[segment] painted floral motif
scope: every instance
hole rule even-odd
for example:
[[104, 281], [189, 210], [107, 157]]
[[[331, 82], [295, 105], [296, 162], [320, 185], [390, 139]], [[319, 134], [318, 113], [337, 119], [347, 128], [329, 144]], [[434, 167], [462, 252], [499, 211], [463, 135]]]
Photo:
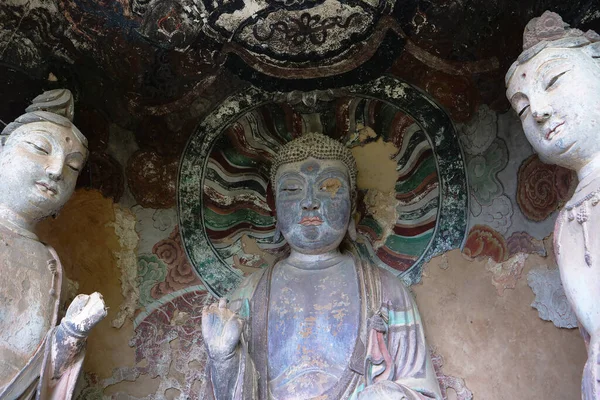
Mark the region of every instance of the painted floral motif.
[[444, 374], [442, 370], [444, 361], [443, 357], [439, 354], [436, 353], [434, 349], [431, 349], [431, 353], [432, 363], [434, 367], [441, 391], [442, 396], [444, 400], [448, 400], [448, 389], [452, 389], [456, 394], [456, 400], [473, 400], [473, 394], [466, 386], [464, 379]]
[[556, 210], [562, 206], [567, 199], [571, 197], [576, 185], [576, 179], [573, 172], [558, 166], [543, 163], [537, 155], [532, 155], [523, 162], [519, 169], [518, 175], [517, 194], [517, 204], [527, 219], [538, 222], [545, 220]]
[[468, 258], [488, 257], [492, 258], [495, 262], [502, 262], [508, 257], [508, 249], [504, 237], [499, 233], [493, 229], [485, 225], [475, 225], [470, 231], [464, 246], [463, 252]]
[[505, 168], [508, 162], [508, 150], [504, 141], [500, 138], [496, 138], [484, 153], [471, 157], [467, 159], [467, 171], [470, 183], [471, 191], [476, 201], [481, 205], [490, 205], [494, 199], [503, 193], [504, 189], [497, 176], [498, 173]]
[[545, 265], [541, 267], [531, 270], [528, 275], [527, 280], [536, 297], [531, 306], [537, 310], [541, 319], [548, 321], [552, 321], [554, 325], [560, 328], [577, 328], [577, 318], [570, 305], [566, 296], [560, 277], [560, 273], [558, 269], [550, 269]]
[[471, 121], [464, 125], [459, 130], [460, 138], [463, 149], [467, 154], [476, 155], [483, 153], [491, 144], [497, 136], [497, 114], [486, 105], [482, 105], [478, 110], [476, 115], [472, 119]]
[[490, 205], [485, 205], [481, 207], [481, 216], [477, 218], [495, 230], [502, 234], [506, 233], [512, 224], [513, 208], [511, 200], [506, 195], [502, 195], [495, 198]]
[[160, 260], [155, 254], [145, 254], [138, 256], [138, 274], [139, 302], [142, 307], [153, 302], [155, 299], [152, 295], [152, 288], [158, 283], [163, 281], [166, 276], [167, 267], [162, 260]]
[[544, 257], [547, 256], [547, 252], [544, 246], [543, 242], [533, 237], [527, 232], [522, 231], [520, 232], [515, 232], [506, 240], [510, 258], [511, 257], [520, 252], [530, 254], [537, 254]]
[[159, 209], [154, 212], [152, 216], [153, 223], [153, 227], [158, 230], [163, 232], [176, 224], [177, 217], [175, 209]]
[[489, 260], [486, 266], [486, 270], [492, 273], [492, 283], [496, 289], [498, 295], [501, 297], [506, 289], [514, 289], [517, 282], [521, 277], [525, 262], [529, 255], [523, 253], [519, 253], [505, 261], [500, 263]]
[[167, 270], [165, 280], [153, 286], [151, 293], [152, 298], [157, 299], [167, 294], [184, 288], [189, 286], [201, 284], [201, 282], [188, 261], [181, 243], [179, 232], [179, 226], [177, 225], [168, 238], [156, 243], [153, 249], [153, 253], [162, 261], [167, 265]]
[[298, 18], [290, 17], [289, 21], [279, 21], [269, 25], [269, 30], [265, 33], [261, 34], [255, 25], [253, 29], [254, 38], [262, 42], [270, 40], [276, 32], [282, 33], [286, 40], [290, 41], [294, 46], [302, 46], [308, 39], [312, 45], [320, 46], [326, 42], [329, 30], [336, 27], [346, 29], [355, 20], [355, 24], [361, 24], [362, 16], [358, 13], [354, 13], [350, 15], [344, 20], [339, 16], [323, 18], [319, 14], [312, 15], [307, 12], [303, 12]]

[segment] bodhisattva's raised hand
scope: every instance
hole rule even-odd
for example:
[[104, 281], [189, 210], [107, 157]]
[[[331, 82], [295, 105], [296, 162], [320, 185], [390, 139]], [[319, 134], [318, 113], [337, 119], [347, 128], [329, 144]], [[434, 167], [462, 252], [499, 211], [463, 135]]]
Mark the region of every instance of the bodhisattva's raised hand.
[[244, 322], [232, 311], [227, 306], [227, 299], [221, 298], [218, 303], [214, 303], [208, 307], [204, 307], [202, 314], [202, 333], [207, 349], [209, 357], [214, 360], [226, 360], [234, 356], [237, 347], [240, 340]]
[[106, 317], [107, 311], [102, 295], [97, 292], [90, 295], [79, 294], [71, 303], [61, 324], [67, 328], [67, 330], [78, 336], [87, 336], [93, 327]]

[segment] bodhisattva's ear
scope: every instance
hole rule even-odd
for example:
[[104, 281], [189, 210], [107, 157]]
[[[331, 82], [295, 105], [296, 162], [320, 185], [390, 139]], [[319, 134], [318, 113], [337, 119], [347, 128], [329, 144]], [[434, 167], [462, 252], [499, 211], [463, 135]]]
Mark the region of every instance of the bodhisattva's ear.
[[351, 215], [347, 231], [348, 235], [352, 241], [356, 241], [357, 235], [355, 220], [354, 219]]
[[600, 42], [596, 42], [588, 45], [582, 48], [582, 52], [583, 51], [588, 55], [593, 58], [598, 59], [595, 61], [600, 62], [599, 57], [600, 59]]

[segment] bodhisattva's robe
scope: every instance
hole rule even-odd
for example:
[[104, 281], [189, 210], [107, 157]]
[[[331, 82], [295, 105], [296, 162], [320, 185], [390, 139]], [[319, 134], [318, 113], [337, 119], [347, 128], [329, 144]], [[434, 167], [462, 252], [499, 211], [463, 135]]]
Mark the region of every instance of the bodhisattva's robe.
[[[26, 231], [19, 232], [14, 229], [8, 229], [0, 223], [0, 357], [0, 400], [28, 400], [32, 399], [51, 400], [70, 400], [81, 368], [85, 353], [85, 338], [70, 338], [65, 331], [56, 327], [59, 320], [62, 283], [62, 268], [56, 252], [50, 247], [38, 241], [36, 236]], [[55, 365], [61, 367], [55, 371]], [[53, 363], [52, 357], [58, 362]]]
[[[390, 398], [402, 398], [401, 393], [409, 400], [442, 399], [438, 383], [425, 340], [423, 328], [418, 310], [411, 295], [399, 279], [389, 272], [362, 260], [355, 245], [351, 244], [350, 252], [355, 262], [361, 299], [361, 322], [358, 337], [350, 360], [337, 384], [324, 393], [314, 399], [324, 400], [355, 399], [369, 385], [384, 381], [399, 393]], [[273, 267], [255, 273], [247, 278], [236, 291], [229, 296], [229, 307], [247, 321], [242, 337], [240, 365], [233, 400], [259, 400], [276, 399], [269, 389], [268, 370], [268, 350], [267, 335], [270, 279], [273, 271]], [[215, 400], [214, 392], [210, 380], [203, 398]], [[210, 377], [210, 366], [207, 370]], [[385, 328], [381, 329], [382, 321]]]

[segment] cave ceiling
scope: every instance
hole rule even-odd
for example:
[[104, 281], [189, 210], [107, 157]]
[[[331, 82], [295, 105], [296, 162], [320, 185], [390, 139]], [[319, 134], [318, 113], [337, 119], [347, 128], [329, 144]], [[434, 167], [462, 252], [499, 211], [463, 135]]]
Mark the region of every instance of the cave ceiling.
[[81, 128], [90, 136], [92, 151], [106, 146], [109, 121], [134, 132], [141, 147], [149, 147], [173, 157], [180, 153], [189, 132], [210, 108], [248, 82], [267, 90], [284, 92], [322, 90], [364, 82], [387, 72], [426, 90], [444, 106], [450, 96], [458, 106], [449, 111], [456, 123], [469, 119], [479, 104], [486, 104], [498, 112], [509, 108], [504, 96], [503, 75], [521, 49], [523, 28], [529, 20], [548, 9], [559, 13], [573, 28], [600, 30], [600, 7], [595, 0], [436, 0], [229, 0], [220, 2], [203, 0], [4, 0], [0, 6], [0, 70], [4, 94], [0, 103], [0, 119], [6, 123], [17, 117], [40, 91], [58, 87], [68, 87], [75, 95]]

